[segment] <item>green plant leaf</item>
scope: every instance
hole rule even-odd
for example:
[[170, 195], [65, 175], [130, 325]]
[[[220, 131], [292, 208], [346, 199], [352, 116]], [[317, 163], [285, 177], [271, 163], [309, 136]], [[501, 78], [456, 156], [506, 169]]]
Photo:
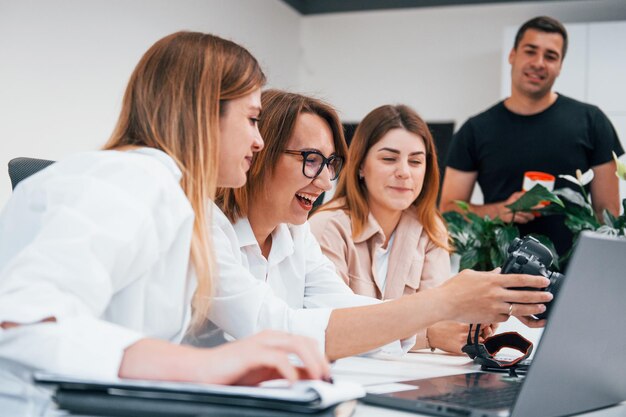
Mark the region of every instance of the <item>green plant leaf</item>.
[[460, 213], [453, 211], [449, 211], [442, 214], [447, 224], [449, 229], [453, 229], [456, 231], [463, 231], [468, 226], [468, 222], [464, 216]]
[[[514, 225], [510, 225], [505, 227], [500, 228], [495, 231], [495, 239], [497, 247], [501, 255], [503, 261], [508, 255], [508, 249], [510, 245], [514, 238], [519, 237], [519, 230]], [[495, 266], [500, 266], [499, 264]]]
[[491, 246], [489, 252], [489, 257], [492, 268], [487, 269], [491, 270], [502, 265], [505, 259], [502, 255], [498, 248], [494, 246]]
[[559, 215], [563, 215], [566, 211], [567, 204], [568, 204], [566, 200], [561, 200], [564, 202], [564, 206], [554, 205], [556, 204], [550, 204], [546, 206], [533, 211], [535, 214], [535, 212], [542, 216]]
[[596, 217], [595, 213], [592, 207], [581, 194], [570, 189], [560, 189], [555, 191], [561, 198], [564, 204], [563, 208], [552, 205], [538, 211], [543, 215], [559, 214], [566, 215], [565, 224], [572, 232], [575, 236], [583, 230], [595, 230], [601, 226], [600, 222]]
[[464, 216], [460, 213], [455, 211], [447, 211], [442, 214], [442, 215], [446, 221], [446, 222], [451, 223], [459, 224], [460, 223], [467, 223]]
[[482, 224], [484, 221], [484, 219], [476, 214], [471, 212], [467, 212], [466, 215], [466, 216], [470, 223], [477, 222]]
[[489, 223], [484, 220], [480, 217], [476, 215], [469, 216], [473, 213], [468, 213], [468, 218], [470, 221], [470, 226], [469, 228], [472, 234], [480, 240], [485, 233]]
[[471, 249], [461, 254], [460, 265], [459, 269], [461, 270], [474, 268], [478, 262], [478, 253], [475, 249]]
[[569, 188], [564, 188], [553, 191], [555, 194], [563, 199], [565, 199], [572, 203], [582, 207], [586, 207], [591, 208], [590, 204], [587, 202], [582, 194]]
[[563, 206], [563, 203], [559, 197], [540, 184], [536, 184], [532, 189], [526, 192], [517, 200], [511, 204], [506, 206], [508, 208], [512, 211], [518, 212], [521, 211], [530, 211], [540, 203], [540, 202], [547, 201]]
[[472, 232], [470, 224], [464, 216], [457, 212], [451, 211], [442, 214], [447, 224], [448, 231], [452, 241], [452, 245], [455, 253], [462, 257], [465, 252], [475, 247], [475, 236]]
[[589, 215], [586, 211], [582, 211], [579, 213], [573, 213], [569, 212], [566, 214], [565, 225], [576, 235], [584, 230], [595, 230], [600, 227], [599, 222], [594, 217]]
[[626, 229], [626, 198], [622, 200], [622, 204], [624, 208], [624, 212], [619, 216], [618, 216], [614, 222], [613, 227], [621, 231], [620, 234], [622, 236], [626, 234], [625, 227]]
[[[476, 264], [474, 265], [472, 269], [482, 271], [488, 270], [488, 267], [490, 263], [489, 260], [488, 246], [482, 244], [477, 250]], [[484, 251], [487, 250], [487, 253]]]
[[614, 228], [617, 220], [615, 216], [613, 216], [607, 209], [603, 209], [603, 220], [605, 224], [606, 225], [612, 228]]
[[469, 205], [467, 202], [460, 200], [454, 200], [454, 203], [465, 212], [469, 212]]

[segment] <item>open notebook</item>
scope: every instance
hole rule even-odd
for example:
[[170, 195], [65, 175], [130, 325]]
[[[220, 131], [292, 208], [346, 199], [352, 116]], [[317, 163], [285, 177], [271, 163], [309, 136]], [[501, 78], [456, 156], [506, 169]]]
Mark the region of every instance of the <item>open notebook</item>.
[[303, 413], [315, 415], [350, 415], [355, 405], [355, 399], [363, 397], [366, 393], [360, 385], [348, 382], [340, 382], [333, 384], [320, 381], [300, 381], [290, 387], [278, 380], [256, 387], [230, 386], [175, 382], [117, 379], [104, 381], [77, 378], [64, 375], [44, 373], [36, 373], [34, 378], [37, 383], [53, 385], [57, 388], [54, 397], [60, 408], [75, 413], [112, 416], [198, 416], [202, 415], [239, 416], [289, 416]]

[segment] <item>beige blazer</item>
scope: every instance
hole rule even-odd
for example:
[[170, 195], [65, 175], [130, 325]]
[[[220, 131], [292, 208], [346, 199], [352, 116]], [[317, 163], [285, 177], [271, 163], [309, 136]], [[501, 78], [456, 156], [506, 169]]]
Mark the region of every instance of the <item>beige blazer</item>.
[[[385, 237], [383, 231], [372, 215], [368, 215], [368, 221], [360, 235], [353, 239], [350, 217], [344, 210], [325, 210], [315, 213], [309, 220], [312, 232], [318, 240], [323, 252], [335, 265], [338, 273], [355, 293], [384, 300], [398, 298], [404, 294], [409, 294], [439, 285], [451, 276], [449, 252], [433, 243], [423, 229], [414, 212], [410, 209], [404, 212], [396, 229], [394, 241], [389, 256], [388, 269], [384, 291], [379, 288], [376, 278], [375, 251], [385, 243]], [[418, 335], [416, 348], [428, 347], [425, 331]]]

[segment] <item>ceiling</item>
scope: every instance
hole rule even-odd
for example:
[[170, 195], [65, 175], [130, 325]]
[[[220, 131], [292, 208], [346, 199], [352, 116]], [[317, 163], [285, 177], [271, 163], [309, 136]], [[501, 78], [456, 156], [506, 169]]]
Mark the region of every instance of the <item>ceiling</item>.
[[341, 12], [362, 11], [407, 8], [432, 7], [459, 5], [469, 5], [495, 3], [502, 3], [541, 2], [550, 0], [527, 0], [523, 1], [517, 0], [282, 0], [303, 15], [309, 15]]

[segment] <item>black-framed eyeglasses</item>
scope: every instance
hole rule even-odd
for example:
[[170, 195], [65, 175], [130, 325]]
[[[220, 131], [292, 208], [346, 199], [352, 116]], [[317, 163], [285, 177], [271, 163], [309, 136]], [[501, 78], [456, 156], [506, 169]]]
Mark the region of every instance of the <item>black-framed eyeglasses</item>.
[[312, 150], [301, 151], [297, 150], [285, 150], [284, 152], [291, 155], [300, 155], [303, 159], [303, 174], [308, 178], [314, 179], [319, 176], [325, 166], [327, 166], [332, 180], [336, 180], [338, 177], [344, 162], [344, 158], [337, 155], [332, 155], [328, 158], [324, 157], [325, 156], [318, 151]]

